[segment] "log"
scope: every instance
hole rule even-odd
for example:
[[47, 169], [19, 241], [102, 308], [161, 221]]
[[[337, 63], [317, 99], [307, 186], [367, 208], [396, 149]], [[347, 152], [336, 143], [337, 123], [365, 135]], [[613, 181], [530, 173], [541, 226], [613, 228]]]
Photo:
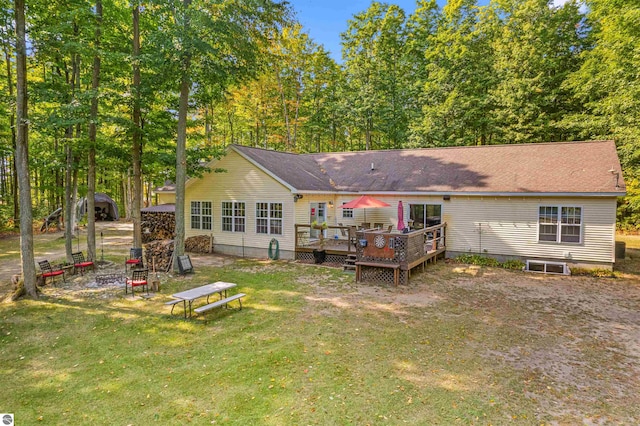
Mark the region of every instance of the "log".
[[141, 227], [143, 231], [142, 236], [142, 242], [147, 243], [153, 241], [171, 239], [175, 238], [175, 214], [172, 212], [141, 212]]
[[167, 270], [170, 264], [174, 247], [174, 241], [169, 239], [153, 241], [145, 245], [145, 249], [146, 265], [155, 265], [156, 270], [160, 270], [162, 271]]
[[212, 242], [213, 236], [200, 235], [196, 236], [190, 237], [185, 240], [185, 252], [202, 253], [213, 253], [213, 246]]

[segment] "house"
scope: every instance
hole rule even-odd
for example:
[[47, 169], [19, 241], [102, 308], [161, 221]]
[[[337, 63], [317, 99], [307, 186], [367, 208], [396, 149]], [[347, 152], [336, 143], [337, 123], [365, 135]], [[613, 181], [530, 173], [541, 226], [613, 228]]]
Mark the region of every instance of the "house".
[[[226, 156], [209, 164], [212, 169], [224, 169], [222, 173], [210, 173], [187, 181], [185, 198], [186, 236], [213, 234], [218, 252], [265, 258], [272, 239], [278, 240], [281, 258], [296, 258], [300, 225], [308, 226], [313, 221], [347, 227], [365, 222], [397, 226], [398, 204], [402, 200], [404, 217], [416, 229], [446, 222], [446, 253], [450, 258], [464, 253], [483, 254], [502, 259], [523, 259], [556, 260], [583, 267], [611, 268], [615, 260], [616, 198], [625, 195], [625, 187], [614, 141], [546, 143], [306, 154], [296, 154], [235, 145], [229, 145]], [[390, 207], [370, 209], [341, 209], [341, 205], [364, 193], [388, 203]], [[324, 237], [338, 239], [341, 228], [329, 228]]]

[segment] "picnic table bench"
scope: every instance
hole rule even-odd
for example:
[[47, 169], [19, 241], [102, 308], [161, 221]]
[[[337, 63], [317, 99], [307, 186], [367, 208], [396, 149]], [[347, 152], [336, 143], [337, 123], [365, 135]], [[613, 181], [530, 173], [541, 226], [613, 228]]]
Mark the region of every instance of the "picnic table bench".
[[239, 301], [240, 310], [242, 310], [242, 305], [241, 298], [247, 295], [243, 293], [238, 293], [233, 295], [209, 304], [193, 309], [197, 313], [203, 313], [211, 309], [225, 305], [225, 308], [227, 304], [232, 301], [237, 300]]
[[[219, 306], [225, 305], [232, 301], [237, 300], [241, 303], [240, 298], [246, 295], [241, 293], [227, 297], [227, 290], [237, 286], [235, 283], [221, 282], [204, 285], [171, 295], [175, 300], [168, 301], [164, 305], [172, 306], [171, 315], [176, 305], [182, 302], [183, 304], [185, 318], [187, 318], [187, 309], [188, 311], [188, 317], [192, 317], [192, 305], [195, 300], [202, 297], [207, 297], [206, 305], [195, 309], [195, 313], [201, 313]], [[217, 292], [220, 296], [220, 300], [209, 304], [209, 297]]]

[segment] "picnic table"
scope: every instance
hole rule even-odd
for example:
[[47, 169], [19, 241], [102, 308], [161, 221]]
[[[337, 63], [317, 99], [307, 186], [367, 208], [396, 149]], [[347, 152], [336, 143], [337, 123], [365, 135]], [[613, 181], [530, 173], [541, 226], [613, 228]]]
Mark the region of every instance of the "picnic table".
[[168, 305], [172, 305], [172, 313], [175, 305], [181, 302], [183, 303], [185, 319], [187, 316], [187, 304], [188, 306], [189, 317], [192, 317], [192, 305], [194, 300], [207, 296], [207, 305], [209, 302], [209, 296], [217, 293], [220, 295], [220, 299], [227, 299], [227, 290], [237, 286], [235, 283], [231, 283], [219, 281], [214, 283], [208, 284], [173, 294], [171, 295], [175, 300], [165, 303]]

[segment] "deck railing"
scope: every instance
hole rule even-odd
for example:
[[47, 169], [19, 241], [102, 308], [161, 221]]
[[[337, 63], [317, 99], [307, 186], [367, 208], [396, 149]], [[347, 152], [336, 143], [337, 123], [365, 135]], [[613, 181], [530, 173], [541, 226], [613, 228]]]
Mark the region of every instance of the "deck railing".
[[[356, 266], [361, 265], [357, 270], [357, 280], [368, 281], [400, 283], [407, 283], [410, 271], [417, 266], [423, 265], [430, 260], [434, 260], [446, 250], [446, 223], [404, 233], [391, 232], [391, 233], [373, 230], [357, 231]], [[400, 272], [395, 272], [396, 267]]]
[[317, 250], [325, 250], [329, 253], [338, 254], [345, 254], [355, 253], [355, 233], [350, 232], [350, 226], [328, 226], [324, 228], [307, 224], [295, 224], [295, 248], [296, 252], [302, 251], [303, 252]]

